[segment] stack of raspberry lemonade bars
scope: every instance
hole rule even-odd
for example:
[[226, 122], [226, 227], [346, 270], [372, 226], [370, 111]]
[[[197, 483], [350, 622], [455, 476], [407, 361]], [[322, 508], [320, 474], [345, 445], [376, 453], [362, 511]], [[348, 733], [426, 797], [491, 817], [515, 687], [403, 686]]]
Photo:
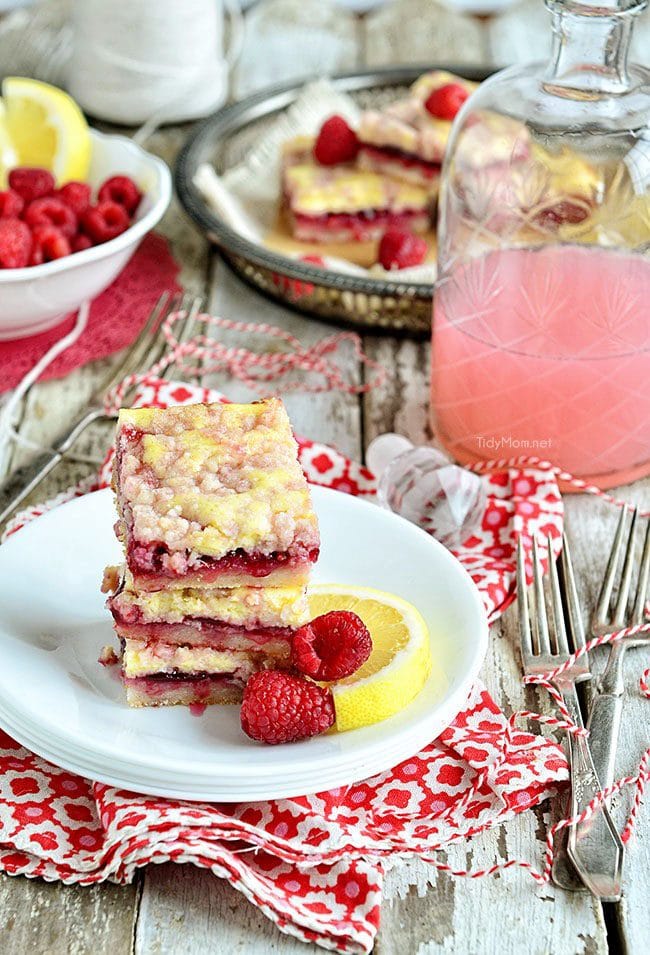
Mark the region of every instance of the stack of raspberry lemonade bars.
[[113, 482], [119, 517], [115, 530], [125, 549], [125, 565], [109, 569], [109, 606], [121, 648], [122, 678], [130, 706], [239, 703], [248, 677], [264, 668], [289, 668], [293, 633], [309, 619], [306, 587], [311, 567], [320, 553], [318, 525], [285, 408], [278, 398], [247, 404], [199, 404], [161, 409], [122, 409], [118, 421]]

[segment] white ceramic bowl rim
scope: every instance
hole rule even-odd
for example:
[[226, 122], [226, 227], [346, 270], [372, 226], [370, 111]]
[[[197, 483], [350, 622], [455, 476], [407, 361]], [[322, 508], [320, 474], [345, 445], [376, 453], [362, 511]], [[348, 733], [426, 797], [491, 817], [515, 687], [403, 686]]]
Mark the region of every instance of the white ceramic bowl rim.
[[164, 213], [171, 199], [171, 172], [162, 160], [143, 149], [137, 144], [126, 137], [113, 134], [106, 134], [90, 129], [91, 139], [119, 141], [128, 150], [145, 158], [157, 172], [158, 186], [158, 195], [151, 208], [142, 218], [135, 221], [120, 235], [101, 244], [40, 265], [9, 269], [0, 269], [0, 284], [6, 284], [16, 280], [35, 279], [101, 259], [123, 249], [139, 240], [156, 225]]

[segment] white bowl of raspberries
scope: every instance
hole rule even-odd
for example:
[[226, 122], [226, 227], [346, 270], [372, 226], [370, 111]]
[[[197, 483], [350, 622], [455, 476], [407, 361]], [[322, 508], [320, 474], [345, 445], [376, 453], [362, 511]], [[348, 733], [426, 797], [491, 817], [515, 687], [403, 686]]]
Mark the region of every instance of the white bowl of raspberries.
[[124, 137], [91, 131], [92, 155], [87, 181], [56, 184], [47, 170], [19, 168], [9, 171], [7, 188], [0, 191], [0, 340], [21, 338], [50, 328], [85, 301], [93, 299], [113, 281], [131, 257], [142, 239], [161, 219], [171, 199], [171, 176], [166, 164]]

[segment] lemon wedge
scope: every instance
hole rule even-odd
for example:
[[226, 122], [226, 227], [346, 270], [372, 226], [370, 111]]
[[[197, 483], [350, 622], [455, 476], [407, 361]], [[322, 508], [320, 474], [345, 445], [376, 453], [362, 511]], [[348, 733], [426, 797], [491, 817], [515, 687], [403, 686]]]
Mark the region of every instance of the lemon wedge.
[[6, 77], [2, 84], [3, 110], [0, 114], [0, 151], [4, 139], [13, 150], [14, 156], [11, 164], [45, 168], [51, 171], [59, 183], [74, 179], [83, 180], [87, 177], [91, 154], [91, 142], [86, 121], [79, 107], [71, 97], [60, 89], [36, 80], [18, 77]]
[[430, 639], [426, 623], [416, 608], [402, 598], [370, 588], [335, 585], [313, 585], [309, 593], [309, 607], [312, 618], [333, 610], [352, 611], [360, 617], [369, 629], [373, 643], [373, 650], [368, 660], [356, 673], [331, 685], [336, 716], [336, 727], [340, 732], [372, 724], [391, 717], [407, 706], [421, 691], [429, 676], [432, 666]]
[[6, 111], [0, 99], [0, 188], [5, 188], [7, 181], [7, 175], [10, 169], [17, 165], [17, 156], [6, 126]]

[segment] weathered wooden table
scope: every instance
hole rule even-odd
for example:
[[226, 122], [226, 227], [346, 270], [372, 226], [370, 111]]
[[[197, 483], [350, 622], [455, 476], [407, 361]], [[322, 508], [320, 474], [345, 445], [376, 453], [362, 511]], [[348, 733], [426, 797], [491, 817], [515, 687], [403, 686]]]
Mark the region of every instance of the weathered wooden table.
[[[20, 878], [0, 877], [0, 951], [9, 955], [82, 955], [155, 955], [299, 953], [307, 947], [281, 933], [229, 885], [203, 870], [171, 864], [143, 869], [131, 886], [68, 887]], [[641, 812], [637, 836], [628, 852], [624, 899], [619, 905], [601, 905], [588, 895], [563, 893], [552, 886], [540, 888], [521, 870], [477, 881], [457, 880], [431, 870], [409, 889], [405, 878], [390, 876], [376, 951], [385, 955], [452, 953], [459, 955], [560, 955], [646, 952], [650, 935], [650, 910], [646, 899], [650, 868], [650, 816]], [[329, 46], [327, 65], [336, 68], [406, 62], [501, 63], [530, 57], [545, 47], [539, 0], [517, 5], [504, 18], [490, 22], [459, 18], [428, 0], [401, 0], [363, 19], [341, 18], [336, 28], [338, 46]], [[297, 432], [332, 444], [358, 460], [374, 435], [389, 430], [401, 431], [417, 443], [428, 441], [428, 347], [386, 337], [366, 339], [364, 348], [393, 373], [384, 386], [361, 399], [334, 393], [309, 398], [293, 393], [286, 401]], [[230, 318], [266, 321], [284, 327], [306, 342], [316, 341], [332, 329], [266, 301], [234, 277], [174, 203], [161, 226], [182, 266], [181, 279], [186, 288], [205, 296], [211, 311]], [[110, 361], [92, 364], [58, 381], [34, 387], [21, 408], [19, 433], [46, 445], [86, 401]], [[590, 497], [571, 497], [565, 504], [584, 605], [592, 605], [616, 518], [609, 507]], [[551, 806], [546, 805], [461, 848], [454, 860], [469, 869], [514, 856], [540, 860]], [[521, 689], [515, 614], [511, 609], [494, 629], [482, 677], [506, 711], [548, 706], [542, 695]], [[647, 742], [648, 705], [636, 690], [642, 650], [628, 654], [629, 695], [618, 773], [631, 772]], [[252, 20], [244, 56], [235, 79], [235, 90], [249, 90], [256, 50], [298, 14], [296, 0], [274, 0], [275, 22]], [[89, 473], [89, 464], [76, 460], [63, 464], [41, 490], [46, 498]], [[171, 163], [188, 130], [174, 127], [157, 133], [148, 146]], [[78, 443], [77, 455], [100, 459], [110, 439], [110, 427], [98, 424]], [[650, 481], [622, 490], [623, 496], [650, 506]], [[235, 399], [250, 397], [244, 388], [214, 377], [205, 382], [221, 388]], [[17, 449], [0, 461], [0, 475], [24, 462], [26, 453]], [[356, 380], [360, 369], [349, 358], [347, 372]], [[289, 74], [279, 68], [273, 75], [277, 82]]]

